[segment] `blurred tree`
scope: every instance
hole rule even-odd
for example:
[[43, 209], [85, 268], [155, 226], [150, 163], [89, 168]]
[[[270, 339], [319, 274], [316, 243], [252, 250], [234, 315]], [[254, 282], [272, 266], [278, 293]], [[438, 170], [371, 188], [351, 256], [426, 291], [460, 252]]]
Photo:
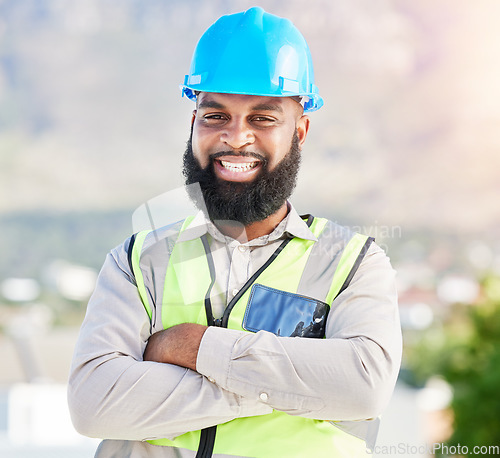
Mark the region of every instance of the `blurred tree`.
[[418, 382], [434, 375], [442, 376], [451, 386], [454, 392], [451, 407], [454, 416], [453, 433], [448, 441], [448, 445], [465, 446], [470, 450], [475, 446], [498, 446], [500, 442], [500, 364], [500, 277], [490, 277], [483, 281], [483, 296], [477, 303], [470, 305], [458, 304], [453, 307], [449, 320], [440, 328], [435, 328], [426, 333], [419, 344], [408, 351], [408, 363], [415, 375]]

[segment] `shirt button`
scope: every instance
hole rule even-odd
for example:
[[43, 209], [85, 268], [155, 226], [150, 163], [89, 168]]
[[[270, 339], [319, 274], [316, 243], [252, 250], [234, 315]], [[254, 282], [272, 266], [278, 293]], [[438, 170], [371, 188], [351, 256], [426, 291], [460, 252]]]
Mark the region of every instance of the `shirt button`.
[[240, 252], [245, 252], [247, 249], [247, 247], [243, 245], [239, 245], [238, 248]]
[[259, 397], [261, 401], [266, 402], [267, 402], [269, 397], [267, 393], [263, 392], [261, 393], [260, 393]]
[[208, 379], [211, 383], [215, 383], [215, 379], [214, 381], [213, 377], [210, 376], [206, 378], [208, 378]]
[[232, 295], [233, 297], [236, 296], [239, 291], [238, 289], [233, 289], [232, 291]]

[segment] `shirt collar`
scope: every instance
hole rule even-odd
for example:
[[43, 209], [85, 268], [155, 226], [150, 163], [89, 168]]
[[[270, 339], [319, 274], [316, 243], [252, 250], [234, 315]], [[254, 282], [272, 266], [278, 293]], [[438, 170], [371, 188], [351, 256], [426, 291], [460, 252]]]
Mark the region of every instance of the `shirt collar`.
[[310, 229], [306, 222], [299, 215], [293, 206], [288, 202], [289, 208], [289, 213], [285, 219], [286, 223], [284, 231], [294, 237], [302, 238], [306, 240], [317, 241], [317, 238]]
[[[301, 238], [306, 240], [317, 241], [317, 239], [305, 222], [299, 215], [293, 206], [288, 202], [289, 213], [286, 216], [271, 233], [248, 242], [249, 245], [254, 245], [266, 243], [282, 238], [287, 234], [288, 236]], [[199, 238], [208, 233], [217, 240], [226, 243], [230, 243], [233, 239], [222, 234], [212, 222], [206, 218], [203, 212], [199, 211], [185, 230], [178, 237], [177, 241], [182, 242], [192, 240]]]
[[208, 231], [208, 224], [214, 225], [210, 221], [206, 219], [203, 212], [199, 211], [192, 220], [187, 227], [179, 236], [177, 240], [179, 242], [189, 241], [204, 236]]

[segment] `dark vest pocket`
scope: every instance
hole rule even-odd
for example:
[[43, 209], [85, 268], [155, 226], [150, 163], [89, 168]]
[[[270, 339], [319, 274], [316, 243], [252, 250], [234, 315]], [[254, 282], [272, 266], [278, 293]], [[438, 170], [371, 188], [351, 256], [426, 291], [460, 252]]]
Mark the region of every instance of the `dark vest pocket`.
[[242, 327], [246, 330], [253, 332], [264, 330], [272, 333], [278, 336], [293, 337], [324, 338], [325, 334], [326, 319], [330, 308], [328, 304], [312, 298], [279, 290], [258, 284], [253, 284], [245, 313]]

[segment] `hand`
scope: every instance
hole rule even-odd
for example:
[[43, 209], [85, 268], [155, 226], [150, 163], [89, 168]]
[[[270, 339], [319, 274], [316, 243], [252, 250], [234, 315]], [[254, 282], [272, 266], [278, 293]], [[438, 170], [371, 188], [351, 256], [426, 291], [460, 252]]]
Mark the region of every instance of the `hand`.
[[173, 364], [195, 370], [198, 351], [200, 343], [207, 326], [191, 323], [183, 323], [153, 334], [149, 339], [143, 357], [144, 361], [151, 361], [163, 363]]

